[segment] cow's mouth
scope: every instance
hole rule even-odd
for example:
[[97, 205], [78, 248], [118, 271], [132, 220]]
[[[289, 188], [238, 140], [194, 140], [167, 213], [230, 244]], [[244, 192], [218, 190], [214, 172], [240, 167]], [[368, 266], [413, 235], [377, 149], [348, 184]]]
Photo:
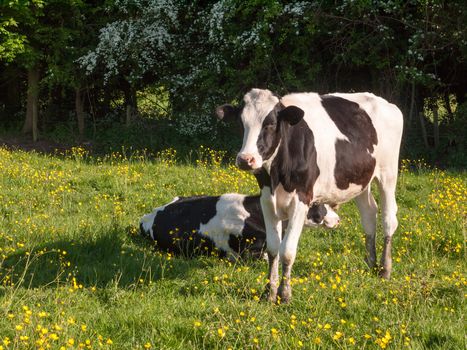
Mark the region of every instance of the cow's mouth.
[[254, 156], [250, 154], [239, 154], [236, 159], [236, 164], [238, 168], [242, 170], [249, 171], [256, 169], [258, 169], [257, 162]]

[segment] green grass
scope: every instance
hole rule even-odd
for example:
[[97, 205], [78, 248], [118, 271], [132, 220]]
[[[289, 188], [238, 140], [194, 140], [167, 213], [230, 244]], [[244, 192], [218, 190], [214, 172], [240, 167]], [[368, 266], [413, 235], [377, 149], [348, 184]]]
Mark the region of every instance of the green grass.
[[[260, 299], [266, 280], [267, 263], [263, 261], [245, 261], [234, 264], [211, 257], [183, 259], [154, 251], [150, 243], [137, 235], [138, 219], [154, 207], [167, 202], [177, 195], [218, 194], [229, 192], [257, 193], [254, 179], [232, 167], [221, 166], [217, 152], [201, 149], [194, 165], [175, 162], [176, 155], [167, 150], [151, 161], [143, 153], [124, 157], [117, 153], [101, 158], [91, 158], [82, 150], [76, 149], [63, 156], [49, 156], [0, 149], [0, 349], [70, 348], [159, 349], [295, 349], [301, 346], [306, 349], [390, 348], [433, 349], [466, 349], [466, 265], [465, 230], [467, 179], [466, 173], [449, 173], [428, 169], [420, 163], [403, 163], [398, 187], [399, 227], [393, 242], [394, 272], [391, 281], [382, 281], [366, 268], [364, 261], [364, 238], [355, 205], [351, 202], [340, 209], [342, 224], [337, 230], [307, 230], [303, 232], [293, 273], [293, 301], [288, 305], [272, 305]], [[378, 248], [380, 253], [382, 240], [379, 235]]]

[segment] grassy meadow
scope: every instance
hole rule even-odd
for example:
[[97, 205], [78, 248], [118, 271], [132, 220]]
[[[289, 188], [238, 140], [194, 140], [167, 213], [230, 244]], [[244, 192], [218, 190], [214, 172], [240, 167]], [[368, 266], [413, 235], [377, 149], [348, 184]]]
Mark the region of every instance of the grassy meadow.
[[[467, 284], [466, 232], [467, 174], [446, 172], [430, 168], [420, 161], [403, 161], [398, 185], [399, 225], [393, 241], [393, 278], [389, 281], [379, 280], [364, 264], [364, 238], [355, 204], [344, 204], [339, 212], [342, 222], [336, 230], [308, 229], [303, 232], [293, 273], [293, 299], [289, 305], [272, 305], [261, 299], [267, 268], [267, 261], [241, 261], [234, 264], [214, 257], [181, 258], [154, 251], [151, 243], [138, 236], [138, 221], [141, 216], [178, 195], [240, 193], [253, 194], [258, 191], [254, 178], [234, 167], [221, 164], [222, 153], [203, 148], [193, 153], [191, 159], [179, 160], [175, 151], [170, 149], [150, 157], [144, 152], [121, 152], [93, 158], [82, 148], [74, 148], [64, 154], [44, 155], [0, 148], [0, 349], [371, 349], [466, 349]], [[380, 233], [377, 241], [380, 254], [382, 242]]]

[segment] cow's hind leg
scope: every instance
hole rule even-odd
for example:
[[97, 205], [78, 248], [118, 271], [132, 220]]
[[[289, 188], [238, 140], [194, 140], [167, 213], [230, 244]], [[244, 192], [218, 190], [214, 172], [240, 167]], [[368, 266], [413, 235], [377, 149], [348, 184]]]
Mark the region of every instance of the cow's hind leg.
[[373, 196], [371, 193], [371, 182], [366, 189], [359, 196], [354, 199], [356, 203], [360, 213], [362, 226], [365, 232], [366, 256], [366, 261], [369, 267], [372, 269], [376, 267], [376, 249], [375, 240], [376, 234], [377, 214], [378, 208]]
[[282, 303], [287, 303], [290, 301], [292, 294], [292, 289], [290, 284], [292, 267], [295, 260], [299, 239], [302, 231], [308, 207], [297, 199], [297, 202], [294, 206], [291, 213], [288, 226], [280, 247], [280, 254], [282, 265], [282, 278], [278, 294]]
[[395, 196], [397, 177], [397, 169], [395, 174], [384, 174], [379, 179], [378, 183], [381, 196], [382, 222], [383, 226], [384, 242], [381, 260], [382, 268], [380, 272], [380, 276], [386, 279], [389, 279], [392, 271], [392, 260], [391, 253], [392, 237], [398, 225], [398, 221], [396, 216], [397, 212], [397, 206]]

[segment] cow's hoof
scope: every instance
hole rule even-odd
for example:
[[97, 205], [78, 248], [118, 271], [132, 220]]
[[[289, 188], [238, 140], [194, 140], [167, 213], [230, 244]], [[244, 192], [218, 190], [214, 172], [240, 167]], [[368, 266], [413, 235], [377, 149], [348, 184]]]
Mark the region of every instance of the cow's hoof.
[[271, 303], [276, 303], [277, 301], [277, 293], [272, 293], [270, 292], [267, 296], [267, 301]]
[[240, 255], [234, 252], [228, 252], [226, 258], [227, 256], [227, 259], [230, 263], [235, 264], [241, 260], [241, 259]]
[[285, 304], [289, 303], [291, 299], [292, 295], [292, 290], [290, 286], [291, 285], [287, 285], [281, 284], [278, 291], [278, 303]]
[[272, 303], [276, 303], [277, 299], [277, 286], [276, 288], [272, 287], [268, 284], [267, 284], [262, 295], [262, 299], [264, 299]]
[[262, 297], [262, 299], [266, 300], [268, 302], [272, 303], [276, 303], [277, 299], [277, 291], [273, 292], [268, 289], [267, 289], [263, 292]]
[[365, 257], [364, 260], [367, 265], [370, 269], [374, 269], [377, 268], [376, 262], [375, 260], [371, 260], [367, 257]]
[[379, 271], [379, 277], [382, 277], [380, 278], [388, 280], [390, 279], [391, 271], [388, 270], [383, 268]]

